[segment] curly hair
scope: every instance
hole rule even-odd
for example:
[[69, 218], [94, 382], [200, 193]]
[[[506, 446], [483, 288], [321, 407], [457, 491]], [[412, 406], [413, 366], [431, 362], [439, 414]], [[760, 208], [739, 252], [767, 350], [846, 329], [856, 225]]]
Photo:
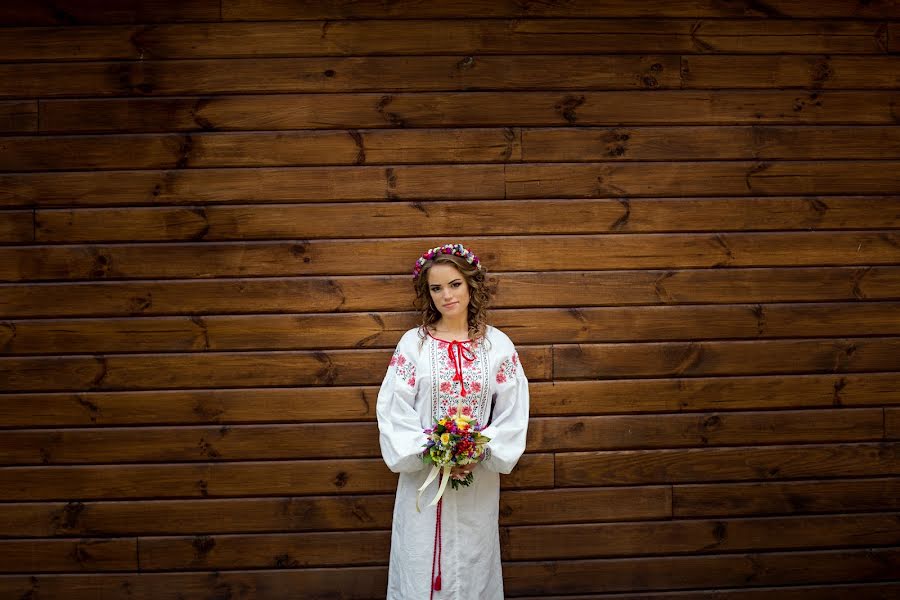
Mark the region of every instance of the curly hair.
[[421, 312], [421, 324], [419, 335], [424, 338], [428, 327], [432, 326], [440, 320], [441, 314], [434, 304], [429, 290], [428, 279], [428, 273], [434, 264], [449, 264], [455, 267], [463, 276], [469, 288], [470, 299], [467, 311], [467, 318], [469, 329], [469, 334], [474, 341], [485, 337], [488, 318], [488, 306], [494, 293], [494, 288], [488, 280], [486, 269], [471, 265], [463, 258], [450, 254], [440, 254], [433, 259], [425, 262], [418, 277], [414, 281], [415, 298], [414, 303], [415, 308]]

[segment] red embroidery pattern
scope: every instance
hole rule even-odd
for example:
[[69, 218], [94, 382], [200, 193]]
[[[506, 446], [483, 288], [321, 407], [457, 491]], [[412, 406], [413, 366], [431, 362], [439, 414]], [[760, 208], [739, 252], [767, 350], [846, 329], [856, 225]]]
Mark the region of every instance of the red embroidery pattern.
[[515, 351], [512, 356], [506, 359], [500, 364], [496, 377], [496, 381], [499, 383], [504, 383], [508, 381], [515, 381], [516, 372], [518, 367], [518, 357]]
[[408, 359], [397, 350], [396, 350], [390, 360], [390, 366], [394, 367], [398, 377], [406, 382], [411, 387], [415, 387], [416, 377], [415, 379], [416, 371], [415, 363]]
[[[450, 408], [456, 407], [460, 399], [461, 388], [459, 381], [453, 381], [455, 374], [455, 367], [448, 353], [449, 343], [429, 337], [432, 372], [432, 409], [434, 418], [439, 418], [447, 413]], [[480, 421], [485, 418], [484, 411], [487, 404], [486, 400], [488, 369], [488, 359], [485, 344], [473, 344], [471, 354], [475, 356], [474, 360], [467, 360], [463, 357], [461, 368], [463, 380], [467, 394], [463, 401], [464, 406], [469, 406]]]

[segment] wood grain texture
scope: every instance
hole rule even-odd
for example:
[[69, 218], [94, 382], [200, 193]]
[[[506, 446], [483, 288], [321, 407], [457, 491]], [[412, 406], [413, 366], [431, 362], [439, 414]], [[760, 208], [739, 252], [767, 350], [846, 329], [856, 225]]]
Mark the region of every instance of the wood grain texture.
[[83, 2], [79, 0], [53, 0], [53, 2], [41, 3], [4, 4], [0, 12], [0, 22], [8, 26], [70, 26], [91, 23], [105, 24], [180, 21], [218, 21], [220, 17], [220, 2], [216, 0], [200, 0], [187, 3], [178, 3], [167, 0], [125, 0], [109, 4], [101, 2]]
[[303, 129], [454, 127], [465, 126], [495, 127], [661, 125], [665, 124], [730, 125], [744, 124], [863, 125], [896, 125], [897, 91], [743, 90], [739, 91], [663, 90], [649, 94], [642, 91], [572, 92], [477, 92], [393, 94], [338, 94], [209, 96], [196, 98], [144, 98], [45, 100], [40, 105], [40, 133], [228, 131]]
[[146, 26], [115, 25], [15, 28], [0, 37], [0, 55], [7, 61], [45, 60], [62, 61], [79, 60], [221, 58], [303, 56], [479, 54], [709, 53], [760, 54], [780, 53], [791, 54], [823, 53], [882, 54], [887, 50], [886, 24], [876, 21], [760, 19], [719, 19], [697, 20], [631, 19], [482, 19], [468, 18], [460, 20], [406, 20], [399, 22], [389, 19], [318, 21], [219, 22], [182, 24], [162, 23]]
[[[379, 458], [294, 461], [250, 461], [229, 463], [168, 464], [77, 466], [9, 467], [0, 471], [0, 497], [6, 501], [171, 498], [199, 498], [377, 493], [395, 493], [396, 478]], [[550, 488], [554, 481], [554, 460], [552, 454], [529, 454], [520, 460], [514, 472], [502, 479], [501, 486], [506, 489]]]
[[[12, 246], [0, 248], [0, 282], [105, 279], [207, 278], [248, 276], [398, 274], [407, 271], [408, 258], [424, 247], [440, 243], [440, 239], [404, 238], [385, 245], [379, 240], [344, 240], [173, 243], [145, 245], [129, 244]], [[645, 269], [843, 265], [894, 265], [900, 261], [900, 234], [893, 230], [851, 231], [832, 232], [776, 232], [704, 234], [665, 234], [479, 237], [464, 239], [464, 243], [480, 249], [481, 259], [490, 261], [498, 271], [554, 271], [620, 269]], [[362, 255], [371, 257], [365, 263], [350, 258]]]
[[[33, 215], [28, 211], [13, 211], [8, 221], [12, 241], [33, 242], [220, 241], [226, 240], [307, 239], [401, 236], [413, 226], [420, 235], [450, 235], [461, 219], [472, 224], [469, 234], [579, 234], [601, 233], [784, 230], [880, 229], [900, 227], [900, 197], [818, 197], [795, 198], [637, 199], [610, 200], [530, 200], [386, 202], [134, 208], [39, 209]], [[376, 225], [370, 230], [359, 231], [359, 219]]]
[[[267, 388], [123, 391], [117, 392], [87, 391], [68, 393], [7, 393], [0, 395], [0, 427], [6, 428], [181, 424], [300, 423], [363, 421], [374, 421], [377, 386], [349, 387]], [[531, 380], [531, 416], [566, 416], [730, 410], [887, 406], [900, 405], [900, 373], [882, 373], [709, 377], [542, 382]]]
[[[53, 319], [0, 321], [0, 355], [178, 351], [277, 350], [395, 347], [404, 332], [419, 325], [417, 312], [380, 313], [372, 312], [317, 315], [272, 315], [108, 318], [100, 319]], [[856, 335], [900, 335], [900, 323], [896, 318], [900, 302], [824, 303], [613, 307], [570, 309], [499, 309], [492, 311], [493, 325], [508, 333], [520, 344], [552, 343], [561, 339], [571, 343], [682, 340], [750, 339], [797, 337], [834, 337]]]
[[[0, 286], [0, 306], [8, 317], [64, 317], [117, 316], [283, 312], [312, 313], [378, 310], [399, 312], [411, 308], [408, 276], [376, 276], [268, 277], [198, 280], [114, 281], [12, 284]], [[893, 265], [848, 267], [740, 268], [546, 272], [540, 273], [500, 273], [495, 276], [498, 289], [494, 307], [560, 306], [565, 307], [742, 303], [891, 300], [900, 299], [900, 268]]]
[[19, 133], [36, 132], [38, 129], [38, 103], [35, 101], [2, 101], [0, 104], [0, 132], [5, 133]]

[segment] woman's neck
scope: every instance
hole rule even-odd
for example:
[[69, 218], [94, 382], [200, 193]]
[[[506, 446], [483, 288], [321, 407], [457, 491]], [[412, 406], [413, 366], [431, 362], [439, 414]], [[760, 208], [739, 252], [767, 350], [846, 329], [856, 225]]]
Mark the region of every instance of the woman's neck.
[[443, 317], [433, 325], [433, 330], [438, 333], [451, 336], [458, 339], [468, 339], [469, 333], [469, 329], [467, 320], [465, 317], [451, 321], [444, 317]]

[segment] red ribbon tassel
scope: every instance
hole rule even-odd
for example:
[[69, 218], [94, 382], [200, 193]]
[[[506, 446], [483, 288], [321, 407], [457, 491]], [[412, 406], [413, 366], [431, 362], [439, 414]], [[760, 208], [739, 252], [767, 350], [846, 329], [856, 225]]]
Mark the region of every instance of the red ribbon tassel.
[[[474, 361], [476, 357], [470, 346], [470, 341], [451, 341], [448, 347], [448, 355], [454, 368], [454, 374], [453, 381], [459, 381], [461, 388], [460, 395], [465, 398], [467, 394], [464, 384], [462, 373], [463, 360], [470, 362]], [[454, 348], [456, 348], [456, 352], [454, 355]]]
[[[433, 551], [433, 559], [432, 566], [430, 599], [433, 599], [433, 591], [440, 591], [442, 586], [441, 579], [441, 536], [442, 506], [443, 498], [437, 503], [436, 514], [435, 533]], [[435, 578], [435, 570], [437, 570], [437, 575]]]

